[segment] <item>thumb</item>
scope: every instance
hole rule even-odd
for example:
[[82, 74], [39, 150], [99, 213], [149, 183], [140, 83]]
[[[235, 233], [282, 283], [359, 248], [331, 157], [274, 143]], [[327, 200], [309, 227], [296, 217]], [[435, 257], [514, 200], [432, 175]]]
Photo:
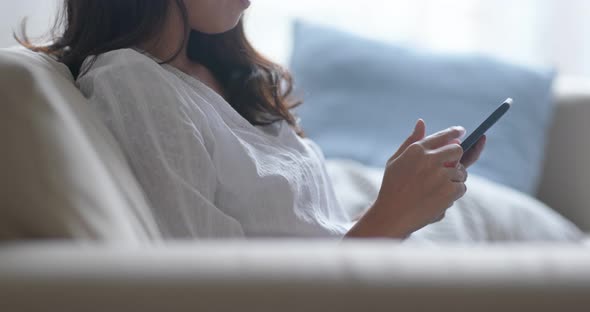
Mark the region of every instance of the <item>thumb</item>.
[[400, 156], [410, 145], [423, 139], [424, 139], [426, 132], [426, 127], [425, 122], [421, 119], [419, 119], [416, 124], [412, 133], [400, 146], [397, 151], [392, 157], [392, 159], [394, 159]]

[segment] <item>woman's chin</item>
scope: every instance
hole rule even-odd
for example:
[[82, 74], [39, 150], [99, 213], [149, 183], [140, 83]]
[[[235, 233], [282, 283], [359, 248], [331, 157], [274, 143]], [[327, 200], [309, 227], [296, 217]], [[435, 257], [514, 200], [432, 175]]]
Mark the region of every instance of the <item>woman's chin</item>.
[[240, 22], [240, 18], [239, 18], [231, 23], [220, 23], [217, 25], [208, 25], [208, 27], [193, 27], [193, 29], [205, 34], [209, 34], [211, 35], [224, 33], [234, 29], [238, 24]]

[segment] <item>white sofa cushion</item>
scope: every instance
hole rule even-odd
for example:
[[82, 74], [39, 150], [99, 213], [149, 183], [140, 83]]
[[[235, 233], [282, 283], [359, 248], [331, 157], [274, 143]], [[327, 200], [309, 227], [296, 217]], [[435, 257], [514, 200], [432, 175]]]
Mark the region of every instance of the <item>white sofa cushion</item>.
[[[450, 242], [471, 244], [479, 243], [520, 242], [578, 242], [585, 237], [576, 226], [539, 201], [523, 193], [476, 175], [470, 175], [467, 185], [468, 193], [460, 199], [447, 211], [446, 216], [442, 221], [430, 225], [414, 233], [408, 243], [430, 243], [439, 244], [445, 242]], [[383, 169], [365, 166], [351, 160], [327, 160], [327, 170], [334, 184], [335, 192], [342, 206], [352, 217], [357, 216], [376, 199], [382, 181]]]
[[0, 49], [0, 141], [2, 145], [0, 158], [0, 240], [39, 238], [69, 238], [126, 243], [152, 242], [160, 239], [159, 231], [144, 196], [115, 140], [97, 118], [73, 83], [73, 78], [66, 67], [47, 56], [21, 48]]

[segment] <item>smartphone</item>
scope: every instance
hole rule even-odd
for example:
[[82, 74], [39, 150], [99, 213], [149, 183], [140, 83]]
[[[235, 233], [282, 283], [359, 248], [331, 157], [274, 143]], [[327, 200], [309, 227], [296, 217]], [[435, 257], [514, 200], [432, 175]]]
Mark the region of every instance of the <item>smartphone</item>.
[[471, 149], [486, 132], [488, 130], [509, 110], [513, 102], [512, 98], [508, 98], [473, 132], [461, 143], [464, 153], [465, 153]]

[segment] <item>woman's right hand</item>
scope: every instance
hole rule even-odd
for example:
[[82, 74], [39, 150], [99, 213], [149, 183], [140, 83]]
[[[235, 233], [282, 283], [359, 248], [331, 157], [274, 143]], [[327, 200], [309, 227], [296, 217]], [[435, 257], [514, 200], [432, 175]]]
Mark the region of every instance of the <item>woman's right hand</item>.
[[405, 238], [422, 227], [440, 220], [444, 215], [445, 211], [452, 206], [454, 202], [465, 194], [466, 190], [465, 182], [467, 178], [467, 172], [460, 162], [463, 152], [458, 140], [466, 133], [462, 127], [455, 127], [444, 130], [425, 138], [425, 123], [420, 119], [416, 125], [413, 133], [400, 147], [393, 157], [388, 161], [379, 195], [372, 207], [365, 213], [347, 235], [349, 237], [378, 237]]

